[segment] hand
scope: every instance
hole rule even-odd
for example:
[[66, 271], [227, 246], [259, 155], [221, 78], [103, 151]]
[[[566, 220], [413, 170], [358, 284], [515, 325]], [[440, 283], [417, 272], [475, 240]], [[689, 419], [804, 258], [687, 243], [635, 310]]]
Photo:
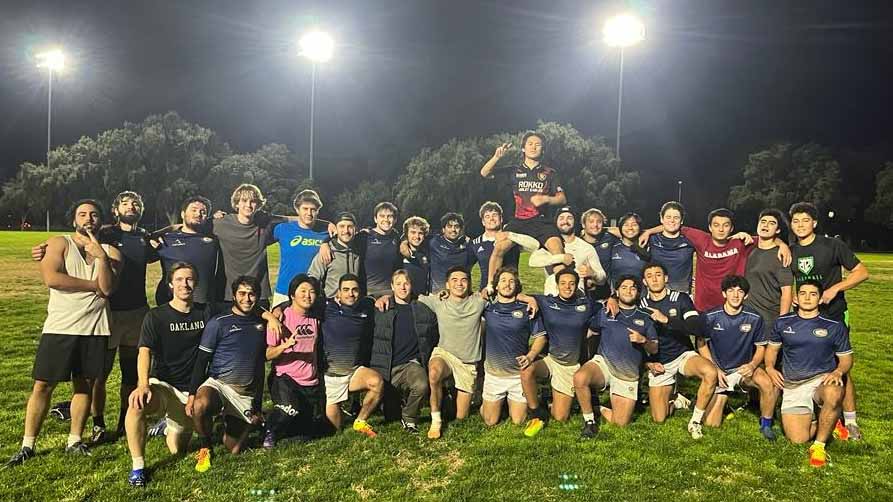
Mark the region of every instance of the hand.
[[150, 401], [152, 397], [152, 393], [149, 386], [137, 386], [137, 388], [132, 391], [129, 397], [128, 402], [129, 406], [135, 409], [143, 409]]
[[650, 362], [645, 364], [646, 368], [655, 376], [665, 373], [665, 367], [660, 363]]
[[291, 347], [295, 345], [297, 341], [297, 339], [296, 335], [292, 334], [291, 335], [286, 337], [282, 340], [282, 344], [286, 349]]
[[745, 378], [749, 378], [753, 373], [755, 369], [754, 365], [751, 363], [746, 363], [738, 368], [737, 371], [740, 374]]
[[822, 385], [828, 385], [843, 386], [843, 375], [838, 371], [836, 370], [831, 372], [824, 375], [822, 381]]
[[647, 338], [637, 331], [630, 328], [626, 328], [629, 334], [629, 339], [631, 343], [638, 344], [643, 344], [647, 342]]
[[641, 248], [645, 248], [648, 244], [650, 239], [650, 233], [647, 229], [640, 234], [638, 241], [638, 243]]
[[46, 253], [47, 243], [43, 242], [35, 246], [31, 250], [31, 256], [34, 261], [41, 261]]
[[592, 275], [592, 271], [590, 267], [586, 265], [580, 265], [576, 270], [579, 276], [584, 279], [589, 277]]
[[157, 239], [150, 239], [149, 242], [150, 246], [154, 249], [158, 249], [162, 244], [162, 240], [160, 237]]
[[652, 320], [661, 324], [667, 324], [669, 320], [667, 316], [657, 309], [646, 307], [651, 313], [651, 318]]
[[224, 217], [227, 213], [219, 209], [215, 211], [212, 216], [213, 219], [220, 219]]
[[330, 222], [329, 222], [327, 227], [327, 231], [330, 237], [335, 237], [337, 234], [337, 229], [336, 225]]
[[264, 422], [262, 414], [257, 411], [253, 410], [248, 412], [246, 417], [251, 425], [256, 427], [262, 425]]
[[562, 255], [562, 263], [567, 266], [570, 266], [574, 261], [574, 257], [572, 254], [566, 253]]
[[782, 242], [778, 245], [779, 249], [777, 255], [782, 264], [785, 268], [789, 267], [792, 261], [792, 255], [789, 246]]
[[742, 240], [745, 245], [751, 245], [753, 242], [753, 237], [749, 233], [745, 232], [739, 232], [731, 236], [731, 239], [735, 239]]
[[780, 390], [784, 390], [784, 378], [782, 374], [778, 370], [773, 367], [767, 367], [766, 370], [774, 386]]
[[717, 388], [728, 389], [728, 384], [725, 372], [717, 367], [717, 376], [718, 374], [717, 383]]
[[89, 255], [95, 259], [100, 261], [105, 260], [107, 256], [105, 251], [92, 232], [88, 230], [87, 233], [89, 240], [85, 245], [85, 250]]
[[389, 308], [390, 304], [391, 295], [384, 295], [376, 300], [375, 305], [376, 309], [381, 312], [385, 312]]
[[528, 296], [523, 301], [527, 304], [528, 308], [529, 316], [531, 318], [535, 317], [538, 311], [538, 305], [535, 298]]
[[505, 154], [509, 150], [513, 147], [511, 143], [504, 143], [497, 147], [492, 157], [496, 159], [501, 159]]
[[548, 195], [540, 194], [535, 194], [530, 197], [530, 201], [534, 206], [539, 207], [548, 203], [550, 199]]
[[527, 355], [522, 355], [515, 358], [519, 365], [519, 368], [523, 370], [524, 369], [530, 365], [530, 361]]
[[270, 312], [277, 320], [282, 321], [284, 320], [284, 309], [280, 306], [275, 306]]
[[399, 251], [402, 256], [406, 258], [412, 258], [412, 250], [407, 240], [402, 240], [399, 246]]
[[194, 403], [195, 395], [189, 395], [187, 399], [187, 403], [185, 405], [184, 410], [187, 416], [193, 418], [194, 416]]
[[837, 289], [833, 286], [824, 291], [821, 297], [820, 304], [830, 304], [834, 299], [838, 293]]
[[284, 339], [287, 335], [287, 331], [280, 320], [276, 316], [272, 314], [267, 318], [267, 330], [275, 334], [280, 341]]
[[327, 266], [333, 261], [334, 257], [331, 247], [328, 243], [322, 243], [318, 250], [318, 255], [320, 256], [320, 260], [322, 264]]
[[611, 297], [606, 300], [604, 304], [605, 308], [613, 319], [615, 317], [619, 311], [619, 301], [615, 298]]
[[449, 296], [449, 291], [445, 289], [444, 289], [437, 293], [438, 299], [442, 301], [447, 299]]

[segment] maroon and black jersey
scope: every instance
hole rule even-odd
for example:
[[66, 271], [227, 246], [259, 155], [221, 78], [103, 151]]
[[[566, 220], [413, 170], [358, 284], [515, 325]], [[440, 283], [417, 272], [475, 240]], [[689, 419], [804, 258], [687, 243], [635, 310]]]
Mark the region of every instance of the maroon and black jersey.
[[558, 172], [552, 168], [541, 164], [532, 170], [522, 164], [509, 168], [508, 172], [512, 188], [515, 205], [514, 218], [522, 220], [530, 219], [541, 216], [546, 206], [536, 207], [531, 201], [531, 197], [536, 194], [541, 194], [551, 196], [563, 191], [558, 182]]

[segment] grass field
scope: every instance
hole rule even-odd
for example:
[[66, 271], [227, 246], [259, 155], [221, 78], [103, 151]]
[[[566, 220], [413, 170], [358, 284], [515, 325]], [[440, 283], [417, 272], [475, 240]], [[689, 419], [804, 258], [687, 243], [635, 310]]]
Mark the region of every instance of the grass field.
[[[146, 459], [152, 482], [146, 490], [129, 488], [126, 479], [131, 463], [124, 440], [95, 448], [91, 458], [71, 458], [62, 453], [69, 425], [48, 418], [37, 444], [38, 456], [20, 468], [0, 470], [0, 500], [189, 500], [289, 501], [380, 500], [706, 500], [893, 500], [893, 412], [889, 406], [892, 389], [888, 382], [893, 363], [886, 348], [892, 346], [890, 305], [893, 300], [893, 255], [861, 255], [873, 278], [849, 294], [855, 353], [854, 373], [859, 390], [859, 419], [866, 441], [830, 444], [831, 465], [820, 471], [809, 468], [804, 446], [795, 446], [782, 439], [770, 445], [758, 433], [757, 416], [749, 411], [738, 413], [719, 430], [707, 430], [705, 438], [695, 443], [684, 430], [690, 413], [684, 410], [662, 425], [653, 424], [647, 412], [638, 415], [626, 430], [605, 425], [596, 441], [579, 442], [580, 415], [565, 424], [551, 423], [536, 439], [523, 438], [520, 428], [504, 423], [488, 431], [478, 416], [448, 428], [442, 441], [404, 435], [398, 423], [380, 424], [380, 417], [372, 417], [381, 434], [374, 441], [349, 432], [314, 442], [285, 444], [272, 451], [254, 449], [235, 458], [217, 450], [210, 472], [197, 474], [192, 457], [170, 457], [161, 440], [150, 441]], [[30, 372], [45, 313], [46, 292], [27, 250], [47, 234], [0, 232], [0, 282], [11, 288], [0, 292], [0, 313], [4, 323], [0, 369], [0, 452], [3, 462], [20, 447], [25, 403], [31, 386]], [[541, 272], [521, 269], [529, 292], [540, 289], [542, 282]], [[110, 381], [108, 417], [115, 422], [117, 367]], [[60, 384], [53, 401], [69, 399], [69, 386]], [[158, 277], [158, 266], [151, 267], [151, 292]], [[579, 485], [574, 491], [560, 488], [566, 482]], [[278, 262], [278, 253], [271, 249], [271, 265]], [[576, 476], [576, 480], [562, 481], [562, 475]]]

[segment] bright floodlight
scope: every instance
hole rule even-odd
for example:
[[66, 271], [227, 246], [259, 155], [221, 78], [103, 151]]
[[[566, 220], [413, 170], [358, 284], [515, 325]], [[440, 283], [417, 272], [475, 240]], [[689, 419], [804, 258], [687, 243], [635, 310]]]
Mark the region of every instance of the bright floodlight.
[[53, 71], [58, 71], [64, 68], [65, 61], [65, 57], [61, 50], [57, 49], [50, 50], [35, 55], [38, 62], [38, 67], [43, 68], [47, 68]]
[[603, 28], [603, 37], [606, 44], [613, 47], [629, 47], [643, 40], [645, 36], [645, 29], [644, 25], [637, 17], [627, 14], [621, 14], [608, 19]]
[[332, 58], [334, 47], [334, 41], [327, 33], [320, 31], [313, 31], [304, 35], [299, 42], [300, 50], [300, 54], [314, 62], [320, 63], [328, 61]]

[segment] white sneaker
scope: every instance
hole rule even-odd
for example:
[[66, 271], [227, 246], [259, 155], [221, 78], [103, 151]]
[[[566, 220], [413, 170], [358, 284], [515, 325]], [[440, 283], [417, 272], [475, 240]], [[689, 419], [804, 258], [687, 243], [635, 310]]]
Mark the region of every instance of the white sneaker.
[[690, 409], [691, 400], [686, 397], [680, 393], [678, 393], [674, 401], [673, 401], [675, 409]]
[[697, 440], [703, 438], [702, 424], [695, 422], [690, 422], [688, 425], [688, 431], [693, 439]]

